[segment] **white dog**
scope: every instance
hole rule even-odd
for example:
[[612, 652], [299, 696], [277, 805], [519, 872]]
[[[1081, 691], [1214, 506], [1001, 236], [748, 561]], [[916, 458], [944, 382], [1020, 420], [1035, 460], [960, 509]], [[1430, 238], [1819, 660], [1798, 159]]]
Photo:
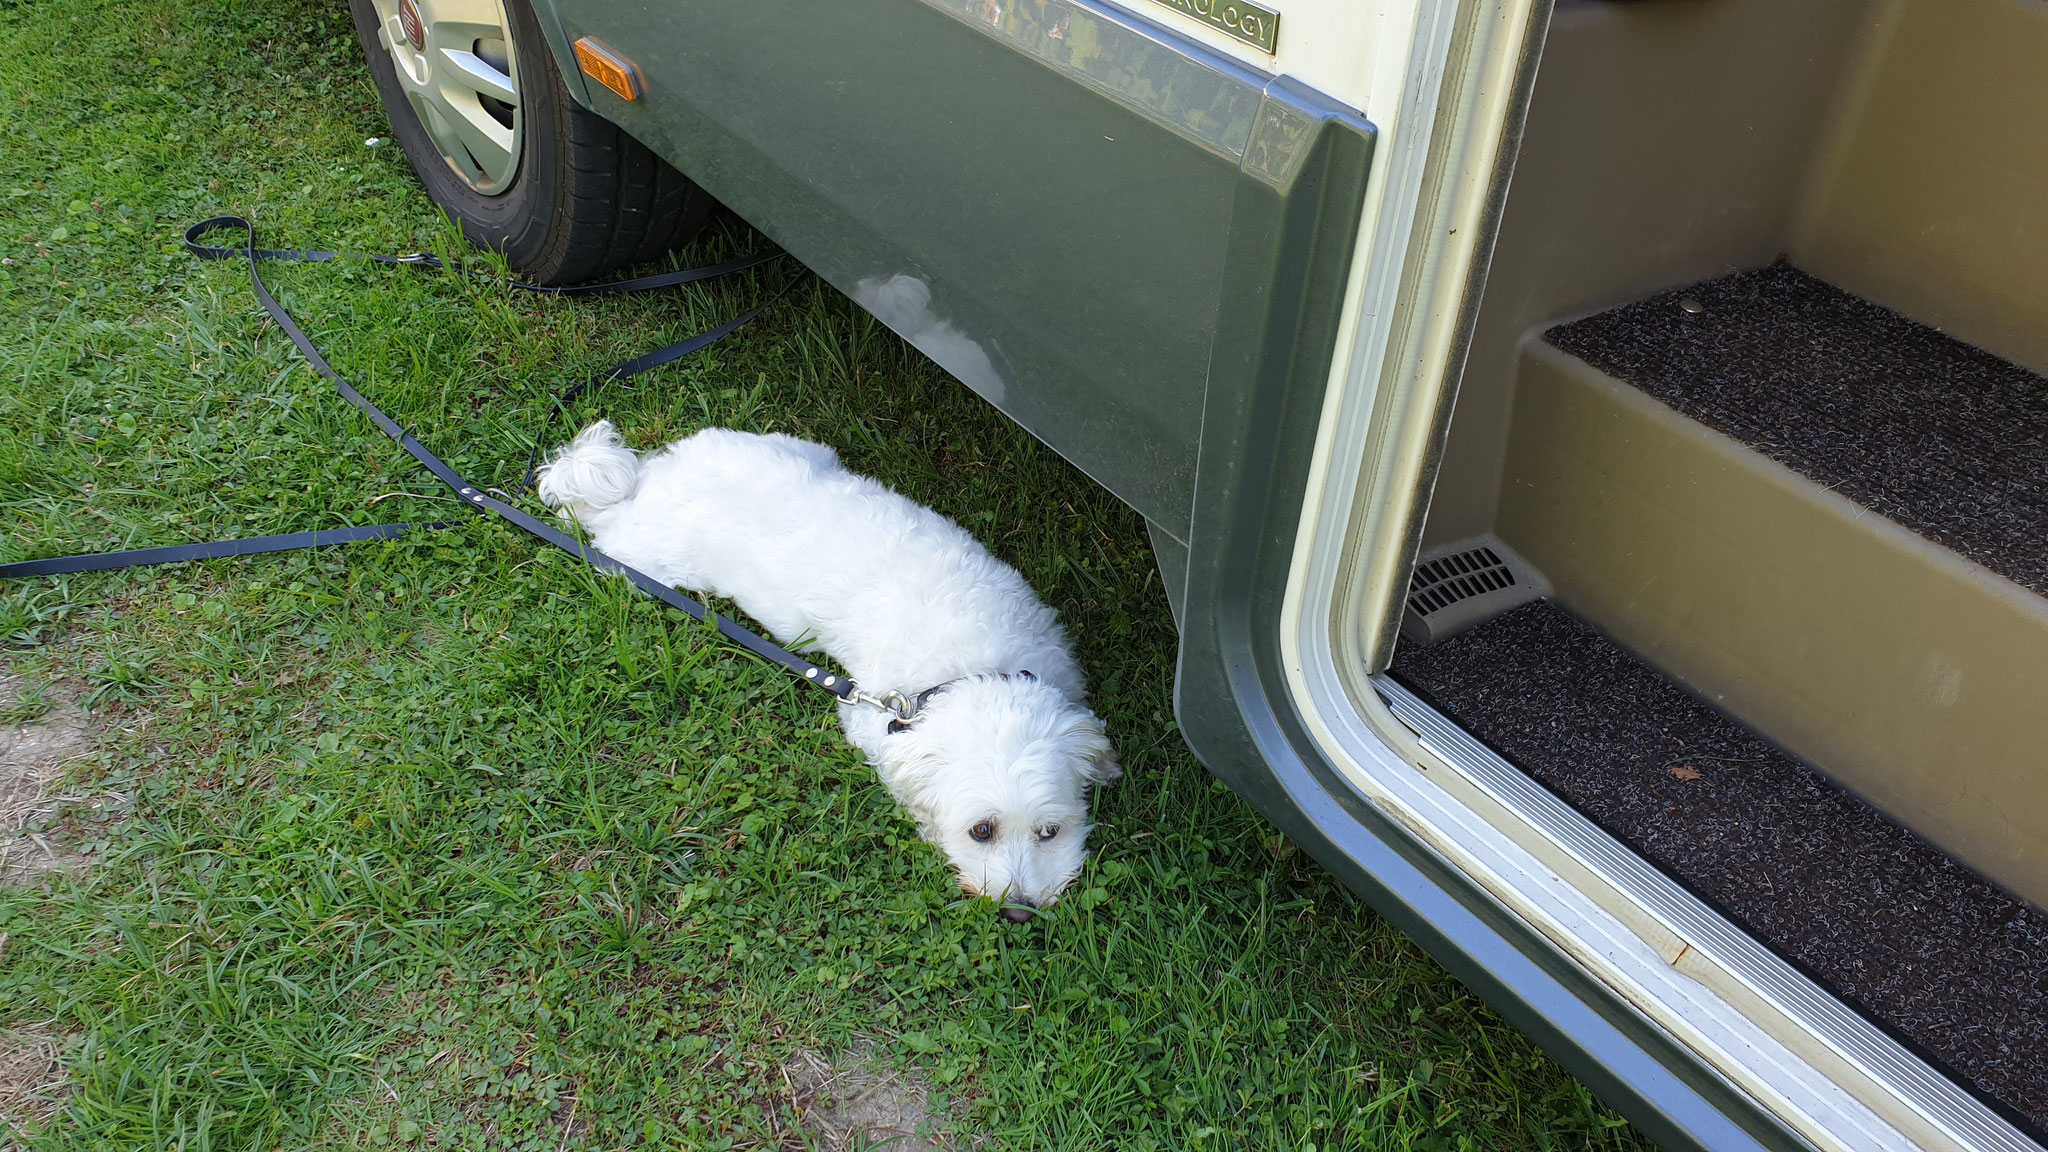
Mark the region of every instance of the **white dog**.
[[583, 525], [602, 552], [672, 585], [730, 598], [786, 645], [809, 640], [840, 661], [866, 695], [897, 692], [918, 705], [909, 723], [867, 704], [841, 702], [841, 728], [956, 869], [962, 888], [1004, 901], [1006, 916], [1019, 923], [1056, 898], [1082, 866], [1088, 832], [1086, 789], [1118, 778], [1119, 764], [1101, 722], [1084, 704], [1084, 681], [1053, 614], [1019, 575], [954, 523], [871, 480], [845, 471], [832, 448], [787, 436], [707, 429], [642, 458], [625, 447], [610, 421], [585, 428], [540, 474], [539, 497]]

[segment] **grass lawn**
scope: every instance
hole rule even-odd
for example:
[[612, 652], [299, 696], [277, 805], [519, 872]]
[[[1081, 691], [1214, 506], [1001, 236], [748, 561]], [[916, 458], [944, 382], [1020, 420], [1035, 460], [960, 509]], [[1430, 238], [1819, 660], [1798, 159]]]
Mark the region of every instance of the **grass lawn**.
[[[40, 1148], [750, 1148], [832, 1143], [826, 1074], [911, 1086], [957, 1143], [1019, 1148], [1625, 1148], [1642, 1142], [1606, 1108], [1204, 773], [1171, 721], [1172, 627], [1139, 519], [828, 288], [805, 277], [754, 326], [698, 359], [588, 400], [574, 418], [612, 415], [639, 446], [714, 424], [802, 434], [958, 519], [1026, 573], [1075, 635], [1129, 775], [1100, 801], [1095, 857], [1071, 899], [1023, 927], [964, 897], [837, 731], [827, 701], [654, 604], [493, 522], [377, 545], [0, 586], [0, 732], [69, 731], [84, 748], [24, 811], [65, 868], [0, 883], [0, 1069], [28, 1067], [38, 1083], [0, 1083], [1, 1138]], [[315, 378], [260, 314], [240, 265], [197, 263], [176, 247], [187, 222], [223, 211], [251, 215], [272, 247], [459, 248], [390, 146], [344, 7], [336, 2], [0, 1], [0, 560], [452, 514], [436, 484]], [[510, 487], [551, 395], [596, 368], [717, 323], [767, 295], [759, 277], [629, 300], [551, 301], [450, 277], [346, 264], [268, 267], [272, 284], [345, 373], [473, 479]], [[750, 250], [759, 239], [728, 218], [677, 260], [693, 263]]]

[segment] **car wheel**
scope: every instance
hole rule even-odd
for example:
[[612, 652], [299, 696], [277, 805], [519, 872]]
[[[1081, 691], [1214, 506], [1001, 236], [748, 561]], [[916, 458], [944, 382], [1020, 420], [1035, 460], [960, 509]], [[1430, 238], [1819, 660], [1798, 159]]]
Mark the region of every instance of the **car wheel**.
[[512, 269], [544, 285], [593, 280], [624, 265], [655, 258], [698, 232], [714, 203], [707, 194], [621, 129], [575, 103], [564, 83], [528, 0], [351, 0], [354, 20], [394, 136], [433, 201], [451, 215], [471, 242], [504, 252]]

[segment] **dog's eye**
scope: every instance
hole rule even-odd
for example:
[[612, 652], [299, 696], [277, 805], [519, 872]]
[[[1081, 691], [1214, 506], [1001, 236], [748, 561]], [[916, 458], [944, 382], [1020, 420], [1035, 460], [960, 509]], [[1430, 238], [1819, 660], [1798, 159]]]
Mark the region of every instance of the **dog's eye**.
[[971, 837], [978, 842], [987, 842], [995, 836], [996, 829], [993, 822], [984, 820], [973, 826], [970, 830]]
[[1041, 841], [1046, 841], [1052, 839], [1059, 833], [1060, 829], [1058, 825], [1046, 825], [1040, 827], [1037, 831], [1037, 838]]

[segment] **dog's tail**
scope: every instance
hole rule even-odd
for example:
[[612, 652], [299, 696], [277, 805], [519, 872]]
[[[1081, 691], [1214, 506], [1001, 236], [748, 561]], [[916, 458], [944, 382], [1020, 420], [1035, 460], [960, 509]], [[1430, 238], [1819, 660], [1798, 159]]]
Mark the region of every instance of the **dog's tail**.
[[540, 468], [537, 492], [543, 502], [585, 521], [633, 495], [641, 466], [637, 454], [623, 446], [622, 439], [610, 421], [600, 420], [583, 429], [571, 443]]

